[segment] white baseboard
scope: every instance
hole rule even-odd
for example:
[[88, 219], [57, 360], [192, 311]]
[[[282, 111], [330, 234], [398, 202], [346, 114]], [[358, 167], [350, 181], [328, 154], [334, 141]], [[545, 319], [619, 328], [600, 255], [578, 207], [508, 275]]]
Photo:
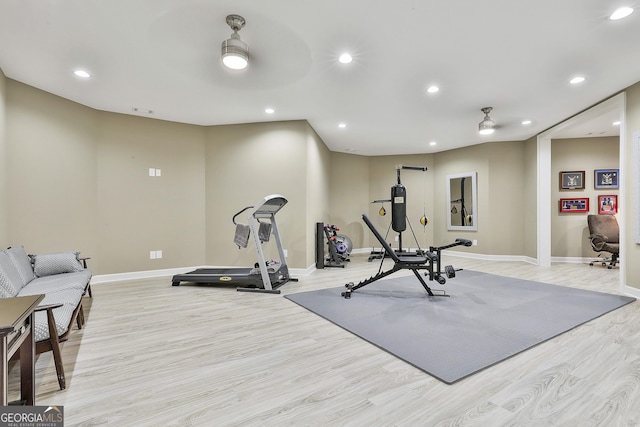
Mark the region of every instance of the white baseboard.
[[461, 258], [483, 260], [488, 261], [511, 262], [524, 262], [535, 265], [538, 265], [538, 261], [537, 259], [522, 255], [521, 256], [511, 255], [491, 255], [468, 252], [444, 250], [443, 253], [447, 256], [459, 257]]
[[551, 262], [554, 263], [560, 263], [581, 264], [587, 264], [594, 260], [595, 260], [599, 259], [596, 257], [551, 257]]
[[624, 293], [629, 296], [636, 297], [634, 298], [640, 299], [640, 290], [639, 288], [635, 288], [625, 285], [623, 288], [623, 293]]
[[290, 272], [291, 276], [307, 276], [314, 272], [316, 269], [315, 263], [304, 269], [290, 269]]
[[152, 270], [131, 272], [110, 274], [98, 275], [94, 275], [91, 280], [91, 284], [98, 284], [134, 280], [145, 279], [157, 277], [168, 277], [177, 274], [183, 274], [198, 268], [205, 268], [200, 266], [198, 267], [188, 267], [157, 270]]
[[366, 254], [370, 253], [373, 249], [367, 248], [361, 248], [357, 249], [353, 249], [351, 253], [352, 254]]
[[[168, 269], [140, 271], [121, 273], [98, 275], [94, 275], [91, 280], [92, 285], [97, 284], [110, 283], [124, 281], [146, 279], [160, 277], [170, 277], [176, 274], [183, 274], [199, 268], [235, 268], [233, 267], [209, 266], [195, 266], [193, 267], [185, 267]], [[315, 263], [314, 265], [305, 269], [289, 269], [291, 276], [305, 276], [311, 274], [315, 269]]]
[[[91, 284], [99, 284], [159, 277], [168, 277], [189, 272], [199, 268], [217, 268], [210, 266], [194, 266], [169, 269], [140, 271], [133, 272], [98, 275], [93, 276], [91, 280]], [[490, 255], [466, 252], [446, 250], [442, 252], [447, 256], [489, 261], [508, 262], [524, 262], [535, 265], [539, 265], [537, 259], [526, 256], [502, 255]], [[552, 257], [551, 263], [583, 263], [587, 264], [596, 258], [568, 257]], [[315, 263], [304, 269], [290, 269], [291, 276], [308, 276], [316, 270]], [[640, 289], [626, 287], [630, 295], [640, 297]], [[353, 250], [351, 254], [370, 254], [371, 248]]]

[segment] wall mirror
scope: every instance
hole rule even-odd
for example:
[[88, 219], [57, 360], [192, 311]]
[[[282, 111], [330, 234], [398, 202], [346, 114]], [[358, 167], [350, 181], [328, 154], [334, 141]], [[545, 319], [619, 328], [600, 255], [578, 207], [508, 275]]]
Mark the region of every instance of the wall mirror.
[[463, 173], [451, 175], [447, 175], [446, 179], [447, 185], [447, 224], [448, 230], [470, 230], [477, 231], [477, 199], [476, 172]]

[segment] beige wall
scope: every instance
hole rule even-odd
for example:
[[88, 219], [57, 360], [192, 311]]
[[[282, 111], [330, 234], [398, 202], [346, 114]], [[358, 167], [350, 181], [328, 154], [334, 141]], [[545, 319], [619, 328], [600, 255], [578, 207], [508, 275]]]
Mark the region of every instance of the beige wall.
[[525, 223], [525, 217], [524, 207], [527, 196], [525, 182], [525, 142], [499, 142], [489, 144], [488, 156], [489, 190], [488, 206], [486, 206], [486, 213], [485, 222], [489, 231], [489, 254], [524, 255], [524, 233], [525, 227], [535, 227], [537, 224]]
[[[428, 172], [401, 170], [402, 184], [407, 188], [407, 215], [420, 247], [439, 246], [447, 244], [460, 237], [478, 241], [478, 247], [459, 249], [469, 252], [500, 255], [522, 255], [524, 250], [525, 211], [511, 208], [511, 202], [518, 206], [524, 203], [526, 190], [533, 191], [533, 195], [527, 194], [529, 200], [535, 197], [535, 183], [529, 188], [525, 186], [525, 146], [523, 142], [504, 142], [483, 144], [440, 153], [405, 156], [380, 156], [365, 158], [353, 155], [332, 153], [332, 216], [340, 214], [342, 222], [351, 226], [346, 235], [354, 236], [354, 247], [377, 246], [375, 242], [360, 220], [360, 213], [367, 213], [376, 227], [383, 235], [387, 233], [391, 220], [390, 203], [372, 204], [373, 200], [389, 199], [391, 188], [397, 181], [396, 165], [427, 166]], [[449, 212], [446, 203], [446, 175], [477, 171], [479, 196], [478, 231], [448, 231], [446, 219]], [[417, 246], [410, 229], [403, 233], [403, 249]], [[397, 233], [390, 231], [388, 240], [395, 248]], [[419, 221], [425, 212], [430, 221], [425, 228]], [[382, 205], [386, 208], [387, 216], [381, 216], [377, 213]], [[368, 176], [368, 189], [362, 180], [357, 178]], [[535, 175], [535, 159], [529, 166]], [[502, 233], [494, 233], [497, 228]], [[359, 236], [363, 236], [361, 246]]]
[[[559, 213], [559, 199], [564, 198], [588, 198], [590, 202], [589, 214], [598, 214], [598, 196], [611, 194], [618, 195], [618, 189], [594, 189], [594, 169], [619, 169], [619, 153], [620, 141], [618, 137], [600, 138], [555, 139], [551, 141], [551, 183], [552, 187], [551, 198], [551, 257], [596, 257], [597, 253], [592, 250], [588, 238], [589, 234], [586, 218], [588, 213]], [[560, 190], [559, 175], [560, 171], [585, 171], [585, 190]]]
[[[237, 266], [253, 265], [256, 253], [250, 248], [240, 250], [232, 243], [235, 229], [232, 223], [232, 216], [247, 206], [253, 206], [269, 194], [282, 194], [289, 202], [278, 214], [276, 218], [284, 248], [288, 251], [288, 264], [293, 267], [304, 268], [313, 263], [307, 253], [307, 182], [306, 163], [308, 146], [306, 121], [281, 122], [208, 127], [205, 161], [206, 165], [206, 263], [210, 265]], [[277, 251], [272, 241], [263, 246], [266, 259], [277, 259]], [[246, 218], [238, 217], [239, 222], [247, 224]]]
[[[418, 244], [423, 250], [434, 244], [434, 231], [439, 225], [433, 220], [438, 206], [434, 203], [433, 189], [434, 185], [434, 156], [430, 154], [421, 154], [419, 155], [385, 156], [375, 156], [369, 158], [369, 180], [370, 184], [368, 209], [363, 206], [363, 213], [367, 213], [372, 222], [382, 235], [386, 234], [391, 222], [391, 203], [383, 203], [387, 214], [381, 217], [378, 213], [381, 205], [369, 203], [374, 200], [383, 200], [391, 198], [391, 187], [397, 183], [396, 165], [410, 166], [427, 167], [427, 172], [408, 170], [401, 170], [401, 183], [406, 189], [406, 211], [408, 222], [406, 231], [402, 233], [402, 249], [415, 248]], [[395, 239], [399, 234], [390, 229], [387, 240], [395, 249], [399, 246]], [[369, 245], [379, 249], [379, 245], [368, 229], [365, 229], [365, 234], [368, 238]], [[426, 227], [422, 226], [419, 221], [425, 212], [431, 221]], [[416, 238], [414, 239], [409, 223], [413, 229]]]
[[24, 245], [27, 250], [32, 253], [66, 250], [77, 250], [88, 256], [96, 256], [97, 250], [96, 219], [97, 142], [94, 133], [97, 115], [94, 110], [52, 95], [26, 85], [7, 79], [7, 153], [10, 160], [7, 168], [9, 189], [7, 200], [9, 227], [8, 245]]
[[[96, 111], [8, 79], [8, 149], [11, 160], [8, 170], [10, 187], [8, 209], [10, 225], [8, 245], [23, 244], [29, 252], [37, 253], [79, 249], [83, 255], [92, 256], [91, 267], [98, 274], [151, 270], [190, 265], [201, 265], [204, 261], [204, 132], [199, 127]], [[163, 259], [149, 260], [150, 250], [163, 250]], [[150, 178], [148, 171], [150, 167], [161, 169], [162, 177]]]
[[310, 266], [315, 264], [315, 224], [318, 222], [330, 222], [331, 153], [312, 127], [306, 122], [307, 147], [306, 168], [306, 180], [307, 184], [306, 193], [306, 202], [307, 212], [305, 216], [306, 223], [305, 227], [306, 235], [306, 250], [305, 265]]
[[[288, 198], [289, 203], [278, 215], [279, 227], [292, 267], [305, 268], [314, 264], [314, 223], [329, 215], [329, 179], [330, 152], [306, 121], [285, 122], [212, 127], [203, 127], [97, 111], [3, 77], [2, 105], [7, 104], [6, 144], [0, 145], [0, 161], [11, 160], [1, 176], [11, 188], [0, 212], [8, 224], [2, 246], [23, 244], [30, 253], [77, 250], [92, 258], [91, 266], [96, 275], [202, 265], [253, 265], [256, 255], [250, 250], [239, 251], [233, 243], [232, 215], [244, 207], [255, 204], [268, 194], [279, 193]], [[149, 260], [149, 251], [162, 250], [163, 259]], [[275, 244], [265, 249], [267, 258], [276, 258]], [[149, 177], [149, 168], [161, 169], [161, 177]]]
[[[484, 153], [486, 146], [482, 144], [434, 154], [436, 166], [434, 180], [434, 192], [438, 205], [435, 216], [436, 230], [436, 239], [439, 245], [461, 238], [478, 241], [478, 246], [467, 249], [476, 252], [483, 252], [488, 249], [489, 243], [487, 228], [486, 204], [483, 200], [488, 196], [488, 160]], [[476, 213], [477, 231], [448, 231], [447, 226], [447, 217], [450, 213], [450, 206], [447, 205], [446, 186], [447, 175], [459, 174], [475, 171], [476, 175], [478, 202], [478, 212]]]
[[[95, 138], [97, 142], [97, 183], [95, 191], [98, 196], [97, 205], [97, 254], [95, 264], [99, 272], [109, 273], [163, 269], [181, 266], [203, 265], [205, 249], [204, 229], [205, 225], [205, 130], [200, 127], [112, 113], [100, 113]], [[148, 252], [162, 250], [162, 259], [150, 259]], [[149, 177], [149, 168], [160, 169], [161, 176]]]
[[368, 157], [351, 154], [332, 152], [330, 166], [330, 212], [329, 217], [318, 222], [333, 224], [340, 228], [340, 233], [348, 236], [352, 241], [354, 248], [361, 248], [370, 246], [368, 230], [365, 232], [361, 217], [362, 213], [369, 213], [369, 204], [372, 199], [370, 195], [370, 180], [369, 161]]
[[[84, 229], [75, 236], [89, 242], [83, 247], [74, 240], [73, 226], [65, 226], [63, 235], [51, 236], [50, 241], [36, 237], [48, 232], [52, 219], [45, 226], [35, 229], [17, 221], [15, 242], [24, 244], [32, 251], [59, 250], [60, 242], [94, 255], [93, 268], [100, 274], [200, 265], [250, 265], [256, 260], [252, 250], [238, 250], [233, 243], [232, 215], [244, 207], [254, 204], [267, 194], [282, 193], [290, 202], [278, 215], [278, 222], [291, 267], [306, 268], [314, 263], [315, 222], [327, 221], [336, 224], [353, 239], [355, 248], [368, 248], [376, 245], [359, 216], [366, 212], [385, 233], [390, 223], [390, 204], [386, 204], [387, 216], [378, 216], [379, 205], [370, 201], [390, 198], [390, 187], [396, 183], [396, 165], [427, 166], [429, 172], [401, 171], [402, 182], [407, 189], [407, 214], [421, 247], [444, 244], [465, 233], [447, 233], [444, 208], [444, 174], [470, 170], [479, 171], [479, 190], [489, 196], [489, 159], [497, 157], [500, 163], [513, 163], [518, 144], [507, 149], [488, 144], [439, 155], [444, 162], [435, 169], [434, 154], [369, 157], [329, 152], [312, 128], [304, 121], [221, 126], [206, 128], [96, 111], [11, 81], [13, 89], [11, 122], [14, 132], [11, 136], [19, 164], [33, 162], [27, 167], [15, 167], [12, 177], [35, 190], [46, 180], [37, 173], [42, 167], [42, 161], [34, 162], [29, 153], [34, 150], [40, 158], [50, 158], [53, 154], [40, 146], [43, 141], [56, 140], [55, 154], [68, 159], [65, 172], [56, 178], [87, 183], [85, 194], [80, 198], [86, 213], [67, 203], [54, 204], [55, 210], [64, 207], [76, 227], [78, 218]], [[25, 201], [15, 206], [16, 218], [32, 215]], [[409, 228], [403, 235], [403, 247], [416, 247]], [[87, 146], [80, 150], [62, 143], [73, 139], [74, 135]], [[149, 250], [163, 250], [163, 260], [148, 260]], [[504, 253], [503, 248], [479, 237], [487, 249]], [[150, 167], [162, 169], [162, 176], [154, 179], [147, 175]], [[45, 205], [47, 197], [36, 190], [29, 194]], [[46, 117], [51, 110], [66, 111], [64, 117]], [[424, 228], [418, 222], [424, 213], [431, 222]], [[276, 257], [275, 248], [265, 248], [267, 257]], [[57, 181], [48, 188], [53, 191], [65, 185]], [[518, 247], [505, 246], [514, 253], [519, 254]], [[395, 232], [388, 238], [395, 247]], [[43, 130], [50, 121], [54, 129]], [[77, 164], [89, 165], [79, 171]], [[19, 199], [18, 192], [12, 192], [12, 197]]]
[[[283, 193], [290, 202], [277, 216], [291, 267], [304, 269], [314, 263], [315, 222], [326, 221], [339, 225], [354, 241], [356, 249], [375, 245], [369, 232], [363, 228], [360, 213], [368, 213], [378, 228], [386, 233], [390, 220], [390, 212], [384, 217], [378, 216], [379, 205], [370, 201], [390, 198], [390, 188], [396, 181], [396, 164], [427, 166], [429, 172], [404, 171], [401, 178], [408, 191], [408, 215], [421, 246], [446, 244], [458, 236], [478, 240], [479, 246], [463, 250], [481, 254], [536, 256], [536, 138], [521, 142], [488, 143], [435, 154], [369, 157], [329, 152], [307, 121], [297, 121], [210, 127], [206, 128], [96, 111], [0, 76], [0, 165], [5, 164], [0, 175], [0, 236], [3, 246], [24, 244], [30, 253], [74, 249], [92, 257], [95, 274], [102, 274], [201, 265], [246, 265], [255, 259], [250, 250], [240, 251], [233, 245], [232, 214], [271, 193]], [[446, 231], [445, 175], [470, 171], [478, 172], [478, 232]], [[640, 129], [640, 84], [628, 89], [627, 106], [627, 171], [633, 171], [631, 132]], [[628, 172], [623, 183], [627, 203], [622, 207], [629, 221], [624, 258], [638, 255], [638, 245], [634, 244], [632, 173]], [[640, 269], [627, 263], [628, 284], [640, 287]], [[163, 250], [163, 260], [148, 260], [149, 250]], [[162, 169], [162, 178], [149, 178], [149, 167]], [[409, 230], [404, 234], [404, 247], [415, 245]], [[432, 220], [424, 229], [418, 222], [423, 212]], [[599, 163], [583, 169], [610, 167]]]
[[[288, 201], [287, 205], [277, 214], [276, 218], [284, 249], [288, 252], [287, 262], [291, 267], [306, 268], [315, 264], [315, 223], [329, 217], [329, 173], [331, 157], [329, 151], [316, 133], [306, 121], [290, 121], [213, 127], [207, 128], [206, 161], [206, 264], [227, 266], [252, 265], [255, 261], [255, 252], [250, 248], [239, 250], [233, 242], [235, 229], [232, 223], [232, 216], [245, 207], [254, 205], [270, 194], [282, 194]], [[271, 241], [262, 245], [266, 259], [278, 259], [275, 243]], [[238, 216], [238, 222], [247, 224], [246, 216]]]
[[[523, 209], [525, 197], [525, 144], [521, 142], [500, 142], [482, 144], [435, 154], [436, 171], [434, 192], [440, 208], [436, 216], [439, 226], [437, 236], [439, 242], [448, 243], [459, 237], [478, 241], [477, 247], [455, 249], [491, 255], [524, 255], [524, 243], [523, 239], [525, 220]], [[450, 212], [446, 202], [446, 176], [467, 172], [477, 172], [478, 211], [477, 216], [477, 231], [448, 231], [446, 227], [446, 216]]]
[[6, 136], [6, 78], [0, 68], [0, 245], [9, 241], [8, 228], [8, 209], [5, 208], [8, 202], [7, 183], [8, 176], [7, 171], [8, 162], [7, 159]]
[[625, 245], [621, 253], [622, 261], [626, 267], [626, 284], [632, 287], [640, 288], [640, 263], [632, 261], [640, 259], [640, 245], [636, 243], [634, 236], [638, 226], [640, 228], [640, 222], [637, 218], [640, 213], [634, 211], [634, 201], [637, 196], [633, 193], [638, 189], [638, 183], [634, 182], [637, 178], [635, 174], [640, 167], [638, 164], [638, 159], [634, 159], [634, 152], [636, 148], [634, 146], [633, 133], [640, 131], [640, 82], [630, 87], [626, 92], [626, 115], [625, 154], [625, 171], [623, 192], [625, 202], [621, 207], [624, 211], [625, 225]]

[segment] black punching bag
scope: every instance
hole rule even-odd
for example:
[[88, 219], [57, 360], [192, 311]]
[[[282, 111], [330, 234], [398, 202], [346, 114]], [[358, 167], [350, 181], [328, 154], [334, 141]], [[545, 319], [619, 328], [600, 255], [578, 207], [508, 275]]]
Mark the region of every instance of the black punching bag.
[[395, 232], [402, 232], [406, 230], [406, 188], [401, 184], [395, 184], [391, 189], [391, 200], [392, 222], [392, 227]]

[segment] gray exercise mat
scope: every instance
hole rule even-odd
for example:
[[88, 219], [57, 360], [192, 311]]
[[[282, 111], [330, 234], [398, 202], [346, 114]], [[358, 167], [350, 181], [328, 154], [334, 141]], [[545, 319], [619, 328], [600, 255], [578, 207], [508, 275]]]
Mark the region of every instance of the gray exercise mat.
[[[444, 285], [451, 297], [429, 297], [416, 278], [411, 276], [381, 280], [353, 292], [351, 299], [344, 299], [340, 294], [345, 288], [341, 287], [291, 294], [285, 297], [424, 371], [446, 383], [450, 384], [613, 310], [632, 302], [636, 298], [577, 289], [465, 270]], [[440, 285], [434, 284], [433, 289], [443, 289]]]

